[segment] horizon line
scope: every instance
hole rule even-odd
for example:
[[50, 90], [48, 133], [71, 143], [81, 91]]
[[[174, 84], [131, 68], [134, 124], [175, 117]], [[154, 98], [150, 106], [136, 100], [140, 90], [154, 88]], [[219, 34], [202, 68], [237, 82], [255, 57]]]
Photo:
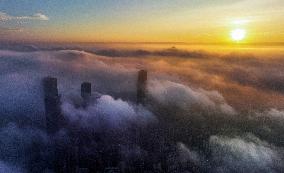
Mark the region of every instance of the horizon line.
[[225, 45], [229, 46], [246, 45], [264, 45], [268, 46], [270, 45], [275, 46], [280, 45], [278, 46], [284, 45], [284, 42], [263, 42], [247, 43], [241, 42], [237, 43], [231, 42], [207, 42], [209, 43], [201, 42], [184, 42], [164, 41], [159, 41], [161, 42], [153, 41], [141, 41], [143, 42], [135, 41], [54, 41], [36, 40], [0, 40], [0, 43], [16, 43], [14, 44], [21, 43], [27, 43], [27, 44], [31, 43], [48, 44], [53, 44], [51, 43], [58, 44], [168, 44], [187, 45]]

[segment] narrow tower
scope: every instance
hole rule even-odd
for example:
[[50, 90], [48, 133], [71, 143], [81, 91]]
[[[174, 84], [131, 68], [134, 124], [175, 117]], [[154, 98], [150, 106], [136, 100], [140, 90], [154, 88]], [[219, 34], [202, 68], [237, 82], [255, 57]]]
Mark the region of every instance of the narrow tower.
[[145, 102], [146, 94], [147, 78], [147, 71], [145, 70], [140, 70], [138, 73], [137, 88], [137, 103], [139, 104], [143, 104], [144, 106]]
[[91, 83], [87, 82], [85, 82], [81, 84], [81, 97], [84, 99], [89, 99], [89, 98], [91, 95]]
[[43, 79], [43, 84], [44, 98], [45, 106], [46, 124], [46, 128], [48, 133], [54, 133], [60, 129], [63, 124], [64, 120], [64, 119], [61, 113], [60, 106], [60, 97], [58, 93], [57, 83], [57, 79], [52, 77], [47, 77]]

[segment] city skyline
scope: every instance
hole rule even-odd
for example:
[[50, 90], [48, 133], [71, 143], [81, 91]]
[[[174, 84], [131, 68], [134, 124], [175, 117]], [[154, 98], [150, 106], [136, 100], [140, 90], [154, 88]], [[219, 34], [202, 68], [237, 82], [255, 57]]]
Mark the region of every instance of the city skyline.
[[267, 173], [283, 173], [284, 167], [284, 0], [0, 0], [0, 153], [0, 173], [173, 173], [234, 173], [238, 172]]

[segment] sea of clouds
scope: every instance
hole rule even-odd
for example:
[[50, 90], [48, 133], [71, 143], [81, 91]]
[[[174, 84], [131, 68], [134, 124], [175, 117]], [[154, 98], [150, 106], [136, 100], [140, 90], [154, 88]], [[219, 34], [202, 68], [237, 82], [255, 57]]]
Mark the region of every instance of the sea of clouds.
[[[45, 125], [44, 104], [41, 81], [45, 76], [52, 76], [58, 79], [59, 92], [61, 96], [61, 108], [64, 116], [69, 123], [84, 131], [104, 134], [109, 143], [123, 143], [121, 149], [122, 159], [127, 161], [138, 157], [146, 159], [151, 157], [151, 151], [138, 145], [132, 145], [136, 135], [135, 130], [139, 130], [140, 134], [154, 135], [142, 138], [144, 144], [150, 140], [152, 145], [163, 145], [163, 140], [172, 145], [175, 150], [177, 163], [181, 164], [189, 162], [196, 166], [199, 172], [280, 172], [284, 170], [284, 75], [284, 57], [264, 58], [242, 53], [222, 54], [216, 54], [199, 51], [182, 50], [175, 48], [156, 50], [85, 49], [63, 48], [40, 48], [33, 46], [18, 46], [3, 47], [0, 51], [0, 158], [0, 172], [14, 173], [21, 172], [52, 172], [51, 167], [54, 155], [52, 148], [56, 145], [54, 141], [61, 141], [63, 146], [68, 146], [69, 138], [67, 129], [62, 128], [57, 134], [49, 135], [45, 133]], [[147, 102], [145, 106], [136, 104], [136, 91], [137, 73], [139, 69], [148, 69]], [[92, 82], [93, 95], [89, 104], [84, 108], [76, 106], [80, 99], [80, 84], [85, 81]], [[94, 154], [97, 148], [95, 138], [90, 140], [94, 145], [88, 145], [82, 153]], [[199, 138], [205, 139], [208, 145], [205, 149], [198, 146]], [[156, 136], [151, 132], [151, 128], [162, 130]]]

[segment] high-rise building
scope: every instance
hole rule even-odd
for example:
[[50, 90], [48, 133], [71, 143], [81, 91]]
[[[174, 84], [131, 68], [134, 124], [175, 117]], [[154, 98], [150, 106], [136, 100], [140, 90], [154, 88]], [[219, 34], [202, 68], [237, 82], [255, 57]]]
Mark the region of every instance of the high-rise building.
[[81, 94], [82, 98], [87, 99], [91, 96], [91, 91], [92, 93], [91, 88], [91, 83], [87, 82], [85, 82], [81, 84]]
[[63, 125], [64, 123], [64, 119], [61, 113], [60, 104], [60, 97], [58, 93], [57, 83], [57, 79], [52, 77], [47, 77], [43, 79], [43, 86], [44, 96], [45, 108], [46, 124], [46, 128], [48, 133], [54, 133], [60, 129]]
[[138, 73], [137, 88], [137, 103], [140, 104], [145, 104], [146, 95], [147, 79], [147, 71], [145, 70], [140, 70]]

